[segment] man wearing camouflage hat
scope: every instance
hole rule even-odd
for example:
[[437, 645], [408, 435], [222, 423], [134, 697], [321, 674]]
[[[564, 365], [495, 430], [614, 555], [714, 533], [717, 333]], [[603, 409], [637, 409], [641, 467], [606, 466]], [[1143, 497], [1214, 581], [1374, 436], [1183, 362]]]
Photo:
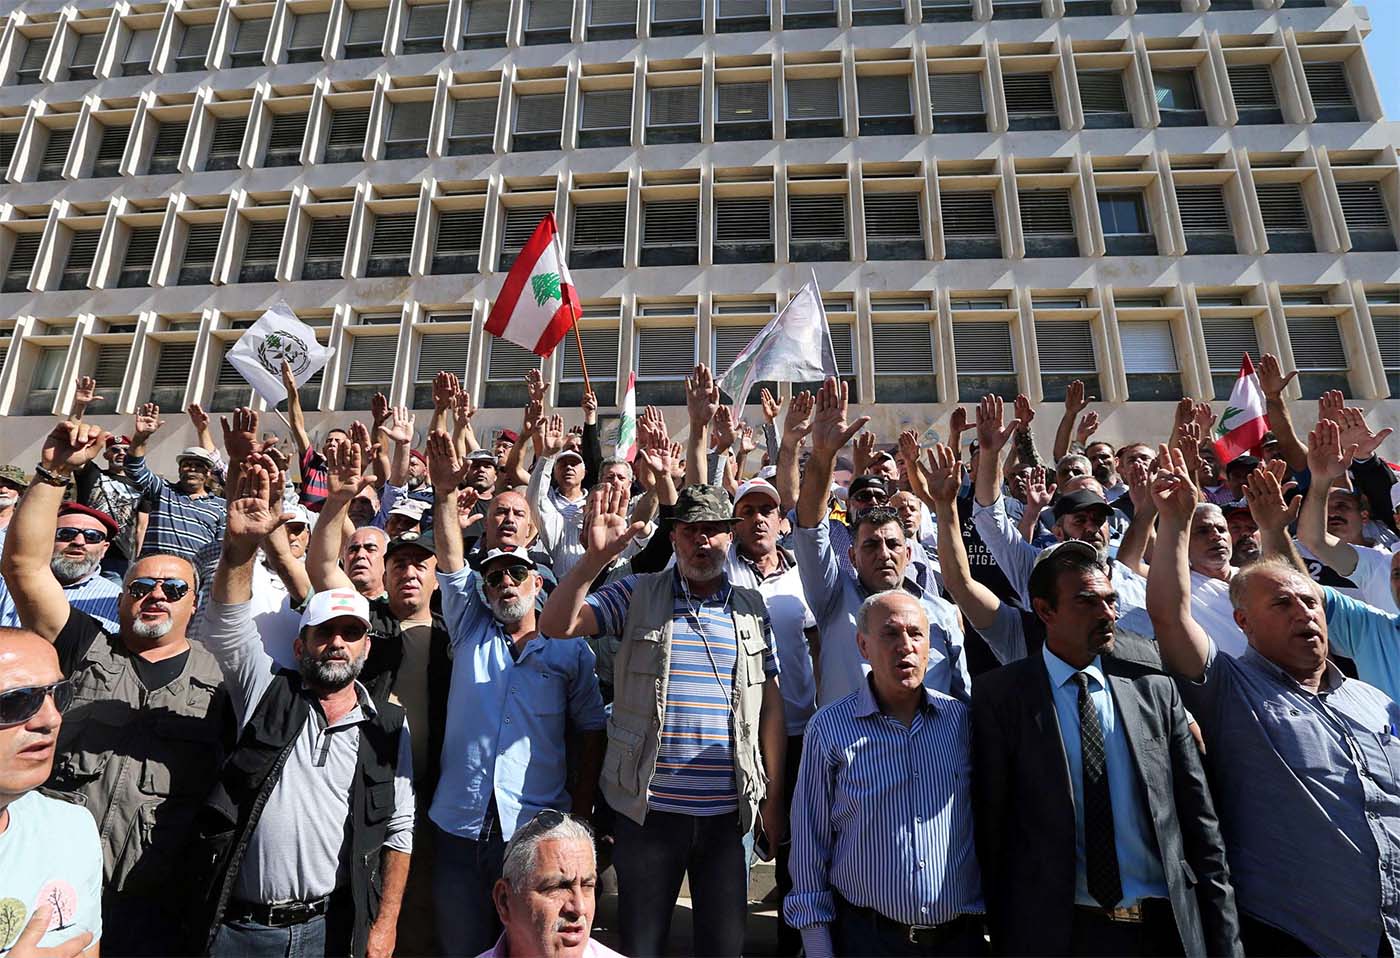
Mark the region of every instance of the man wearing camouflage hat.
[[588, 587], [643, 529], [643, 523], [627, 521], [627, 490], [603, 483], [591, 493], [581, 537], [584, 551], [550, 596], [538, 622], [541, 633], [557, 637], [620, 634], [612, 718], [600, 787], [617, 815], [614, 863], [618, 872], [622, 951], [627, 954], [663, 954], [679, 889], [687, 873], [694, 893], [694, 954], [739, 956], [744, 944], [747, 863], [742, 841], [759, 818], [770, 849], [779, 847], [786, 830], [782, 780], [786, 738], [774, 640], [764, 600], [759, 591], [732, 584], [725, 570], [735, 521], [729, 496], [719, 486], [688, 485], [678, 497], [669, 533], [675, 552], [675, 569], [623, 578], [588, 596]]
[[20, 497], [28, 486], [28, 480], [25, 473], [20, 467], [12, 465], [2, 465], [0, 469], [0, 551], [3, 548], [9, 525]]

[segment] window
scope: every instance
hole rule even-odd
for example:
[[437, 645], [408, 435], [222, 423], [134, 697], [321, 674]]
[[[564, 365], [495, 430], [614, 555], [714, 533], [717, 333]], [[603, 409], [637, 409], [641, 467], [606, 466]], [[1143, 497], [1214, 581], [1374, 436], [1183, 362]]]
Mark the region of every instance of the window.
[[1360, 118], [1350, 90], [1344, 62], [1304, 62], [1303, 67], [1307, 86], [1312, 99], [1318, 122], [1358, 122]]
[[905, 19], [902, 0], [852, 0], [852, 25], [895, 24], [903, 24]]
[[793, 262], [850, 260], [850, 248], [847, 224], [847, 200], [845, 194], [831, 193], [815, 194], [789, 194], [790, 258]]
[[382, 56], [384, 37], [388, 11], [386, 7], [365, 7], [356, 9], [347, 7], [348, 25], [345, 36], [344, 57], [348, 59]]
[[588, 0], [587, 40], [630, 38], [635, 36], [638, 16], [638, 0]]
[[717, 4], [716, 13], [716, 31], [721, 33], [730, 32], [767, 31], [770, 27], [768, 0], [714, 0]]
[[385, 157], [389, 159], [409, 157], [422, 157], [427, 155], [429, 130], [431, 126], [433, 105], [431, 99], [391, 102], [389, 122], [385, 145]]
[[1079, 256], [1079, 246], [1075, 235], [1070, 192], [1066, 190], [1024, 190], [1019, 192], [1019, 207], [1027, 257]]
[[477, 272], [483, 231], [484, 211], [480, 209], [450, 209], [440, 211], [430, 273], [435, 275]]
[[[717, 377], [721, 376], [731, 368], [738, 357], [757, 335], [764, 329], [765, 323], [717, 324], [712, 326], [712, 358], [711, 367]], [[747, 397], [743, 397], [743, 404], [757, 404], [761, 402], [762, 389], [767, 388], [773, 396], [779, 395], [776, 382], [756, 381], [752, 386]], [[739, 312], [772, 314], [773, 310], [772, 304], [754, 305], [734, 304]], [[715, 303], [714, 311], [717, 316], [729, 311], [726, 304]], [[726, 398], [733, 400], [738, 398], [724, 394]]]
[[481, 48], [504, 47], [506, 43], [506, 33], [509, 21], [510, 7], [510, 0], [465, 0], [463, 5], [465, 22], [463, 44], [465, 48]]
[[92, 173], [94, 177], [109, 177], [121, 175], [120, 165], [124, 155], [130, 132], [129, 126], [99, 124], [101, 135]]
[[180, 342], [162, 341], [160, 345], [149, 400], [165, 408], [175, 409], [184, 407], [184, 398], [194, 364], [195, 342]]
[[1156, 255], [1157, 248], [1143, 196], [1140, 192], [1098, 192], [1097, 204], [1105, 238], [1106, 250], [1109, 255]]
[[1125, 91], [1123, 74], [1119, 71], [1078, 72], [1077, 79], [1086, 128], [1092, 129], [1109, 128], [1130, 128], [1134, 126], [1134, 120], [1128, 105]]
[[877, 402], [922, 403], [938, 403], [933, 326], [927, 322], [878, 322], [871, 326], [871, 345], [875, 376], [875, 393]]
[[886, 135], [911, 134], [915, 132], [909, 82], [907, 75], [859, 75], [856, 80], [860, 114], [859, 121], [859, 131], [861, 135]]
[[1112, 0], [1064, 0], [1065, 8], [1065, 16], [1073, 17], [1078, 16], [1108, 16], [1114, 14]]
[[703, 33], [702, 0], [647, 0], [652, 4], [651, 31], [652, 36], [668, 36]]
[[486, 408], [508, 408], [523, 409], [528, 403], [529, 398], [525, 383], [527, 372], [540, 369], [540, 357], [503, 338], [489, 337], [488, 344], [487, 373], [483, 404]]
[[121, 76], [149, 75], [150, 70], [150, 62], [155, 49], [158, 32], [156, 27], [145, 29], [130, 30], [130, 37], [121, 62]]
[[1350, 386], [1346, 353], [1336, 319], [1329, 316], [1288, 316], [1286, 322], [1295, 366], [1299, 373], [1298, 379], [1303, 399], [1317, 399], [1327, 390], [1337, 389], [1350, 396]]
[[397, 352], [397, 337], [393, 335], [357, 335], [350, 337], [348, 360], [345, 379], [345, 391], [342, 406], [348, 410], [370, 409], [373, 396], [377, 393], [391, 392]]
[[1182, 398], [1181, 383], [1171, 324], [1169, 320], [1121, 322], [1118, 327], [1127, 381], [1129, 399], [1133, 401], [1174, 401]]
[[5, 173], [13, 160], [14, 155], [17, 148], [19, 135], [17, 130], [0, 131], [0, 180], [4, 177]]
[[1041, 17], [1045, 14], [1040, 0], [992, 0], [992, 14], [994, 19], [1032, 19]]
[[1222, 399], [1228, 398], [1238, 377], [1243, 357], [1246, 353], [1256, 360], [1261, 354], [1253, 318], [1216, 318], [1203, 316], [1201, 322], [1215, 397]]
[[68, 80], [92, 80], [95, 76], [95, 70], [102, 46], [104, 35], [100, 32], [78, 34], [68, 71]]
[[684, 379], [692, 372], [697, 362], [696, 331], [691, 326], [639, 327], [636, 332], [634, 353], [636, 357], [636, 388], [638, 405], [685, 405]]
[[569, 262], [573, 267], [582, 268], [622, 267], [626, 227], [626, 203], [620, 203], [575, 205], [573, 212], [573, 232]]
[[512, 149], [516, 151], [554, 150], [560, 149], [560, 137], [564, 104], [564, 93], [525, 94], [518, 97]]
[[937, 133], [987, 132], [987, 125], [981, 76], [975, 73], [945, 74], [931, 74], [929, 78], [929, 87], [933, 128]]
[[[439, 371], [449, 371], [465, 381], [471, 337], [470, 329], [453, 332], [432, 331], [430, 326], [419, 334], [418, 348], [413, 351], [416, 359], [414, 377], [412, 406], [416, 409], [433, 409], [432, 388], [434, 378]], [[428, 323], [459, 323], [470, 324], [472, 318], [469, 312], [458, 314], [431, 314], [427, 317]]]
[[271, 23], [269, 18], [239, 20], [235, 18], [236, 32], [229, 64], [233, 67], [257, 66], [264, 63], [264, 55]]
[[701, 138], [700, 121], [700, 86], [656, 86], [648, 88], [648, 115], [646, 127], [646, 139], [649, 144], [684, 142], [699, 142]]
[[443, 51], [448, 9], [447, 3], [423, 3], [409, 7], [407, 15], [408, 20], [403, 43], [403, 52], [407, 54], [423, 52], [434, 52], [439, 53]]
[[841, 90], [840, 77], [791, 78], [786, 81], [786, 135], [790, 138], [844, 136], [841, 105]]
[[239, 282], [271, 282], [277, 279], [277, 269], [285, 228], [284, 220], [258, 220], [249, 223], [239, 278]]
[[552, 207], [534, 207], [516, 206], [506, 208], [502, 236], [502, 249], [498, 266], [498, 270], [504, 271], [508, 269], [535, 231], [545, 214], [552, 212]]
[[1396, 251], [1395, 235], [1379, 184], [1374, 182], [1337, 182], [1336, 187], [1345, 218], [1345, 224], [1354, 251]]
[[40, 81], [40, 75], [52, 42], [52, 36], [37, 36], [28, 38], [25, 42], [24, 48], [16, 74], [16, 85], [36, 84]]
[[325, 163], [358, 162], [364, 159], [364, 146], [368, 125], [370, 106], [362, 106], [335, 108], [330, 109], [330, 123], [325, 154]]
[[769, 84], [765, 81], [716, 84], [715, 141], [767, 139], [772, 137]]
[[1179, 185], [1174, 189], [1186, 238], [1188, 254], [1200, 255], [1221, 254], [1236, 254], [1237, 248], [1234, 233], [1221, 186], [1212, 184], [1200, 185]]
[[216, 259], [222, 226], [219, 222], [188, 223], [184, 254], [178, 277], [178, 285], [204, 285], [212, 282], [212, 272]]
[[206, 69], [206, 59], [213, 35], [214, 23], [205, 23], [185, 24], [175, 58], [175, 72], [187, 72], [200, 71]]
[[713, 253], [715, 264], [746, 263], [770, 263], [774, 261], [772, 197], [768, 196], [716, 196]]
[[[617, 326], [589, 326], [577, 326], [592, 387], [601, 408], [617, 405], [617, 378], [619, 343], [619, 330]], [[577, 406], [582, 402], [584, 388], [582, 369], [577, 344], [566, 342], [559, 347], [562, 368], [558, 386], [557, 403], [560, 407]]]
[[69, 247], [58, 289], [65, 290], [87, 289], [100, 234], [100, 230], [71, 230]]
[[1068, 385], [1075, 380], [1083, 380], [1089, 395], [1102, 395], [1097, 369], [1091, 323], [1087, 320], [1060, 320], [1048, 321], [1036, 320], [1035, 327], [1040, 363], [1042, 390], [1046, 402], [1062, 402]]
[[28, 290], [31, 274], [36, 260], [42, 234], [38, 232], [26, 232], [16, 234], [0, 292], [22, 292]]
[[87, 412], [94, 414], [111, 414], [115, 412], [119, 396], [126, 380], [126, 369], [132, 346], [130, 341], [118, 342], [105, 342], [94, 344], [95, 355], [90, 373], [96, 381], [96, 387], [102, 398], [89, 406]]
[[371, 229], [370, 248], [364, 274], [369, 277], [386, 276], [408, 276], [412, 250], [416, 215], [412, 212], [375, 214]]
[[1316, 248], [1305, 201], [1299, 183], [1256, 183], [1255, 187], [1271, 253], [1315, 253]]
[[698, 198], [648, 200], [644, 196], [642, 206], [642, 228], [640, 266], [694, 265], [698, 263]]
[[1207, 121], [1197, 89], [1194, 70], [1164, 70], [1153, 72], [1154, 92], [1163, 126], [1174, 127], [1205, 126]]
[[187, 119], [181, 118], [157, 121], [153, 146], [148, 167], [148, 173], [164, 173], [177, 171], [180, 157], [184, 147]]
[[51, 413], [63, 380], [63, 369], [66, 362], [68, 350], [68, 346], [43, 346], [38, 349], [38, 357], [30, 378], [28, 395], [25, 400], [24, 415], [47, 415]]
[[1026, 130], [1053, 130], [1061, 128], [1057, 110], [1052, 79], [1049, 73], [1029, 73], [1025, 74], [1004, 74], [1002, 80], [1008, 115], [1009, 129], [1013, 131]]
[[293, 14], [288, 50], [288, 63], [309, 62], [322, 59], [323, 42], [328, 30], [329, 13], [322, 11], [310, 11]]
[[299, 165], [309, 114], [304, 112], [272, 114], [264, 167], [292, 166]]
[[38, 179], [42, 181], [61, 179], [75, 130], [70, 127], [63, 129], [49, 128], [47, 139], [38, 168]]
[[302, 266], [300, 278], [304, 280], [341, 278], [343, 274], [343, 266], [348, 237], [349, 217], [311, 218], [305, 258]]
[[1275, 90], [1271, 67], [1267, 64], [1232, 64], [1227, 66], [1227, 73], [1240, 124], [1278, 124], [1284, 121]]
[[970, 21], [974, 19], [973, 0], [922, 0], [921, 7], [921, 18], [924, 23], [943, 22]]
[[630, 145], [631, 139], [632, 111], [632, 96], [630, 87], [625, 89], [591, 90], [583, 91], [581, 96], [580, 125], [578, 144], [581, 148]]
[[865, 232], [868, 258], [882, 260], [921, 260], [926, 257], [919, 194], [915, 192], [872, 192], [865, 190], [864, 197]]
[[474, 155], [494, 152], [494, 137], [498, 104], [498, 97], [489, 97], [452, 99], [452, 117], [448, 135], [448, 155]]
[[247, 123], [247, 115], [214, 117], [209, 156], [205, 165], [206, 170], [237, 169]]
[[134, 226], [129, 229], [126, 248], [117, 284], [119, 288], [135, 288], [149, 285], [150, 273], [153, 266], [161, 232], [161, 227], [157, 225], [149, 226]]
[[948, 259], [974, 259], [1001, 258], [1003, 254], [996, 213], [996, 195], [991, 192], [944, 191], [940, 195], [946, 255]]
[[797, 29], [827, 27], [834, 27], [838, 24], [835, 0], [783, 0], [782, 7], [783, 14], [782, 25], [783, 29]]
[[526, 0], [527, 7], [525, 29], [525, 44], [543, 44], [568, 43], [570, 39], [573, 9], [573, 0]]

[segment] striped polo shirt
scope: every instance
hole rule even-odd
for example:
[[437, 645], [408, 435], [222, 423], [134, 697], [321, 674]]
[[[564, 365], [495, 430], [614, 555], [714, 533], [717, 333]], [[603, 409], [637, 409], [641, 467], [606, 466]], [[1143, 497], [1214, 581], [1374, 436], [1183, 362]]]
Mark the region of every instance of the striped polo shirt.
[[312, 511], [319, 512], [324, 504], [328, 491], [328, 476], [326, 462], [323, 456], [314, 449], [308, 448], [300, 463], [302, 480], [300, 488], [300, 504]]
[[[727, 578], [717, 593], [705, 598], [686, 594], [680, 574], [673, 572], [674, 599], [667, 697], [656, 768], [648, 789], [648, 807], [652, 810], [697, 816], [713, 816], [737, 811], [738, 797], [734, 767], [731, 716], [738, 650], [730, 600], [732, 590]], [[602, 588], [586, 598], [596, 617], [602, 634], [621, 634], [638, 576], [628, 576]], [[772, 630], [765, 616], [764, 671], [769, 679], [779, 673]]]
[[[96, 571], [78, 582], [62, 586], [65, 598], [72, 608], [85, 613], [98, 621], [104, 630], [115, 635], [119, 630], [119, 607], [122, 591], [121, 585]], [[22, 628], [18, 611], [8, 590], [0, 579], [0, 627]]]
[[157, 504], [150, 517], [145, 539], [140, 548], [140, 555], [172, 554], [193, 562], [202, 548], [210, 543], [222, 538], [227, 518], [227, 503], [224, 498], [212, 495], [190, 497], [178, 491], [174, 486], [152, 472], [147, 465], [144, 457], [128, 457], [125, 467], [127, 474], [138, 487]]

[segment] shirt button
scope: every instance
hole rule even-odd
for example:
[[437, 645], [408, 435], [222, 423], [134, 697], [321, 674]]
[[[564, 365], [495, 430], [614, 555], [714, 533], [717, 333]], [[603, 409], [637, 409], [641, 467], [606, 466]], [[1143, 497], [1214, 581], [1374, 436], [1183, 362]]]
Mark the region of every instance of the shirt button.
[[929, 912], [929, 908], [926, 906], [920, 908], [921, 913], [926, 914]]
[[925, 867], [925, 861], [921, 859], [921, 860], [918, 861], [918, 866], [921, 868]]
[[512, 720], [510, 717], [506, 717], [505, 720], [505, 724], [511, 724]]

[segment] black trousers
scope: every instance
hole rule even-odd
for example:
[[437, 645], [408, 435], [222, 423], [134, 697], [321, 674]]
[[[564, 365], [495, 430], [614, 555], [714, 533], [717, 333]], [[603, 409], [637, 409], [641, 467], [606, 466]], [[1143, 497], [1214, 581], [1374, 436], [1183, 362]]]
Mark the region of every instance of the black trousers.
[[[787, 737], [784, 774], [785, 793], [784, 799], [791, 822], [791, 806], [800, 765], [803, 741], [803, 736], [796, 735]], [[790, 926], [783, 917], [783, 902], [780, 898], [777, 906], [779, 921], [776, 955], [780, 958], [791, 958], [799, 954], [802, 945], [800, 932]], [[791, 849], [791, 837], [775, 851], [775, 876], [777, 888], [783, 898], [792, 890], [793, 882], [788, 866]]]
[[890, 956], [900, 958], [981, 958], [988, 954], [981, 915], [964, 915], [934, 931], [920, 932], [920, 941], [910, 942], [908, 933], [891, 920], [869, 909], [853, 905], [836, 895], [836, 918], [830, 928], [835, 955], [839, 958], [858, 958], [862, 956]]
[[1263, 958], [1311, 958], [1317, 954], [1297, 939], [1276, 927], [1241, 913], [1239, 917], [1240, 923], [1240, 937], [1247, 956]]
[[1097, 910], [1076, 906], [1072, 925], [1071, 954], [1078, 956], [1097, 956], [1101, 958], [1121, 958], [1125, 956], [1140, 956], [1156, 958], [1163, 956], [1182, 956], [1184, 952], [1170, 902], [1164, 899], [1143, 899], [1143, 922], [1115, 922]]

